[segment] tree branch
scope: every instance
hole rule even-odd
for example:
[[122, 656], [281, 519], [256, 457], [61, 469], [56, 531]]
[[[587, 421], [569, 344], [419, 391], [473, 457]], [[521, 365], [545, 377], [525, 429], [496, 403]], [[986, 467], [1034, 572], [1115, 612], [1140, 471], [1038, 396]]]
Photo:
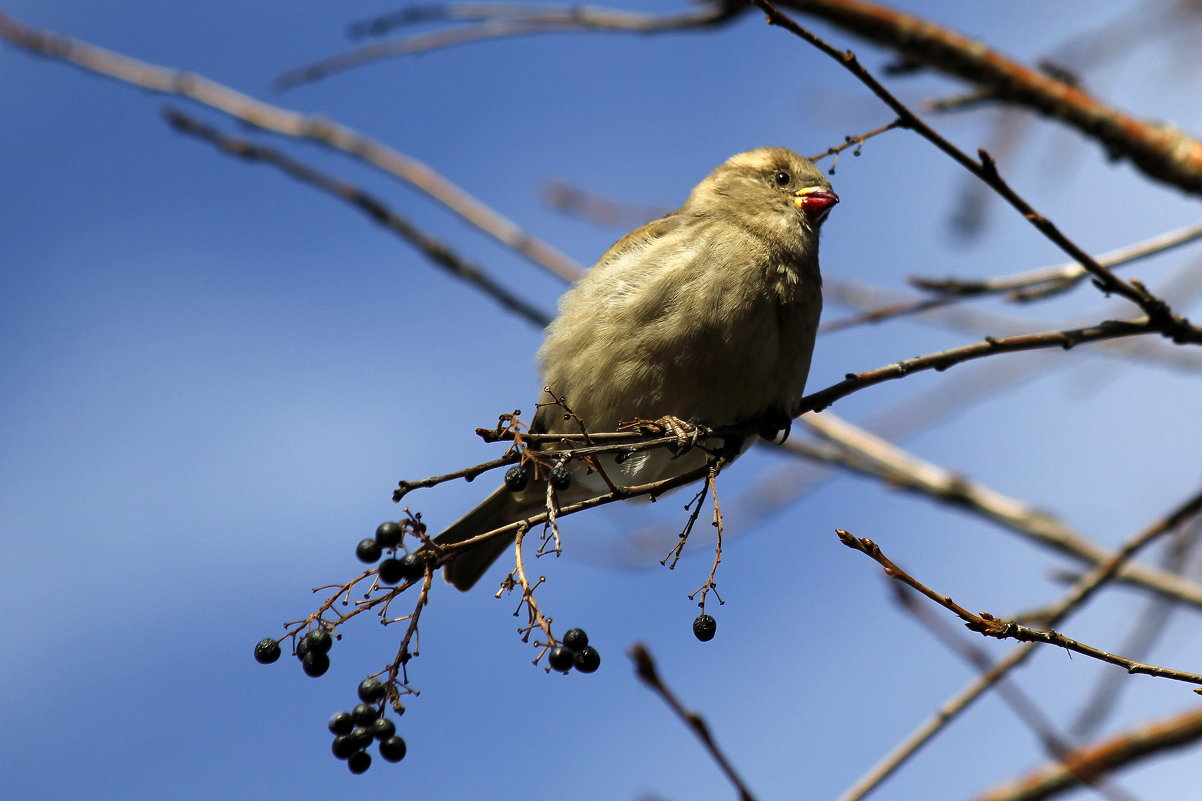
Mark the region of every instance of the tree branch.
[[1005, 182], [991, 156], [983, 150], [978, 150], [978, 160], [974, 160], [937, 132], [890, 92], [862, 65], [851, 51], [840, 51], [782, 13], [768, 0], [751, 0], [767, 13], [769, 24], [781, 27], [812, 45], [842, 65], [897, 114], [903, 126], [915, 131], [989, 186], [1043, 234], [1092, 274], [1099, 289], [1107, 294], [1114, 293], [1126, 298], [1140, 307], [1159, 332], [1178, 343], [1189, 341], [1202, 342], [1202, 330], [1191, 325], [1185, 318], [1174, 314], [1164, 301], [1154, 296], [1140, 283], [1121, 280], [1060, 231], [1056, 225], [1039, 213]]
[[1095, 98], [1072, 83], [1017, 62], [979, 41], [906, 12], [862, 0], [780, 0], [781, 4], [806, 15], [817, 17], [900, 54], [907, 62], [943, 72], [976, 85], [997, 100], [1022, 106], [1067, 124], [1103, 146], [1111, 158], [1127, 158], [1151, 178], [1202, 195], [1202, 142], [1167, 124], [1136, 118]]
[[452, 275], [467, 282], [506, 308], [541, 328], [550, 323], [550, 315], [525, 300], [455, 253], [448, 244], [422, 231], [390, 208], [382, 201], [359, 188], [290, 157], [275, 148], [258, 144], [246, 139], [231, 137], [175, 109], [167, 108], [163, 113], [168, 123], [179, 132], [208, 142], [227, 154], [275, 167], [291, 177], [347, 202], [415, 247], [433, 263]]
[[333, 120], [302, 114], [267, 104], [197, 74], [157, 66], [82, 42], [25, 26], [10, 16], [0, 13], [0, 36], [22, 49], [71, 64], [91, 72], [155, 92], [183, 97], [215, 109], [255, 127], [295, 139], [316, 142], [364, 162], [426, 194], [474, 226], [567, 281], [575, 281], [584, 270], [570, 258], [531, 235], [424, 164]]

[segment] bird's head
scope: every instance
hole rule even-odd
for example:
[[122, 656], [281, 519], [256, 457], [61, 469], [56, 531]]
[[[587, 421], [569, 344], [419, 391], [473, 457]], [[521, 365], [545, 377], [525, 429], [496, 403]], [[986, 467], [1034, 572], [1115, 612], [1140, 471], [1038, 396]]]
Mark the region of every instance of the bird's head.
[[734, 217], [772, 234], [780, 234], [799, 223], [807, 232], [816, 232], [832, 208], [839, 200], [823, 171], [807, 159], [785, 148], [767, 147], [737, 154], [713, 171], [708, 178], [694, 189], [685, 208], [700, 214], [720, 214]]

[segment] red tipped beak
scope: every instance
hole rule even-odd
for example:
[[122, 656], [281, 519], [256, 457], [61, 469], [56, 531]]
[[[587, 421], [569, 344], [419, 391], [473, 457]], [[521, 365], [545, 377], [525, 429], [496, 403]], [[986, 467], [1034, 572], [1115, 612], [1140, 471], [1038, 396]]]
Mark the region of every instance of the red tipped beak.
[[822, 219], [839, 200], [838, 196], [830, 190], [818, 188], [808, 188], [797, 191], [793, 204], [802, 209], [813, 218]]

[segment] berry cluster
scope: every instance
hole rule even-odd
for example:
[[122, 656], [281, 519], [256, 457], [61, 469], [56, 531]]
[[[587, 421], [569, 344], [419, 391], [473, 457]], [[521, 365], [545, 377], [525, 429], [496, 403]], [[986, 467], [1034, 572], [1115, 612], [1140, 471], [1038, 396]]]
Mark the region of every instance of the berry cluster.
[[379, 705], [386, 695], [386, 685], [375, 678], [367, 678], [359, 684], [358, 695], [361, 702], [350, 711], [340, 711], [331, 716], [328, 725], [329, 731], [335, 735], [331, 744], [331, 750], [335, 757], [346, 761], [350, 771], [355, 774], [362, 774], [371, 766], [372, 758], [366, 749], [375, 741], [379, 741], [378, 750], [381, 757], [390, 762], [399, 762], [405, 757], [407, 748], [404, 740], [396, 734], [395, 723], [384, 715]]
[[600, 653], [594, 648], [588, 644], [588, 637], [584, 630], [575, 627], [565, 633], [561, 644], [551, 649], [549, 656], [549, 664], [551, 668], [563, 673], [569, 672], [573, 667], [578, 671], [584, 673], [593, 673], [599, 668], [601, 659]]
[[372, 564], [379, 560], [386, 550], [394, 554], [381, 562], [378, 569], [379, 581], [384, 584], [393, 585], [408, 581], [414, 581], [422, 577], [427, 569], [427, 559], [418, 553], [410, 553], [398, 558], [395, 554], [405, 529], [396, 522], [386, 521], [377, 528], [374, 538], [366, 538], [360, 541], [356, 549], [356, 556], [361, 562]]
[[[328, 671], [330, 666], [329, 653], [333, 644], [333, 638], [327, 629], [321, 628], [307, 632], [297, 643], [295, 653], [305, 673], [312, 677], [320, 677]], [[270, 664], [276, 662], [282, 654], [278, 641], [271, 638], [265, 638], [255, 645], [254, 659], [261, 664]]]

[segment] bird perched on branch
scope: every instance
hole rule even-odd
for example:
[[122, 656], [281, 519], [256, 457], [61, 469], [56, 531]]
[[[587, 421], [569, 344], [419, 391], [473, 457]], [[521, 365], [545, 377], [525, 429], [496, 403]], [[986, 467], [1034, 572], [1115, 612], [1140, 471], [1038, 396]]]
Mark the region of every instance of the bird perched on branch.
[[[626, 235], [611, 247], [582, 280], [562, 297], [559, 316], [550, 324], [538, 356], [543, 386], [564, 400], [590, 433], [613, 431], [624, 421], [672, 418], [711, 426], [746, 425], [776, 432], [798, 414], [822, 306], [818, 251], [819, 227], [838, 199], [822, 171], [808, 160], [784, 148], [767, 147], [734, 155], [695, 187], [681, 208]], [[545, 510], [547, 478], [542, 475], [517, 492], [504, 486], [434, 539], [440, 545], [458, 543]], [[704, 454], [681, 459], [660, 448], [617, 463], [610, 459], [604, 468], [611, 479], [631, 486], [683, 474], [704, 464]], [[513, 540], [496, 536], [453, 555], [444, 566], [446, 579], [462, 591], [470, 588]], [[542, 405], [531, 424], [532, 432], [578, 435], [581, 427], [558, 406]], [[571, 489], [557, 496], [562, 504], [604, 493], [607, 487], [574, 461]]]

